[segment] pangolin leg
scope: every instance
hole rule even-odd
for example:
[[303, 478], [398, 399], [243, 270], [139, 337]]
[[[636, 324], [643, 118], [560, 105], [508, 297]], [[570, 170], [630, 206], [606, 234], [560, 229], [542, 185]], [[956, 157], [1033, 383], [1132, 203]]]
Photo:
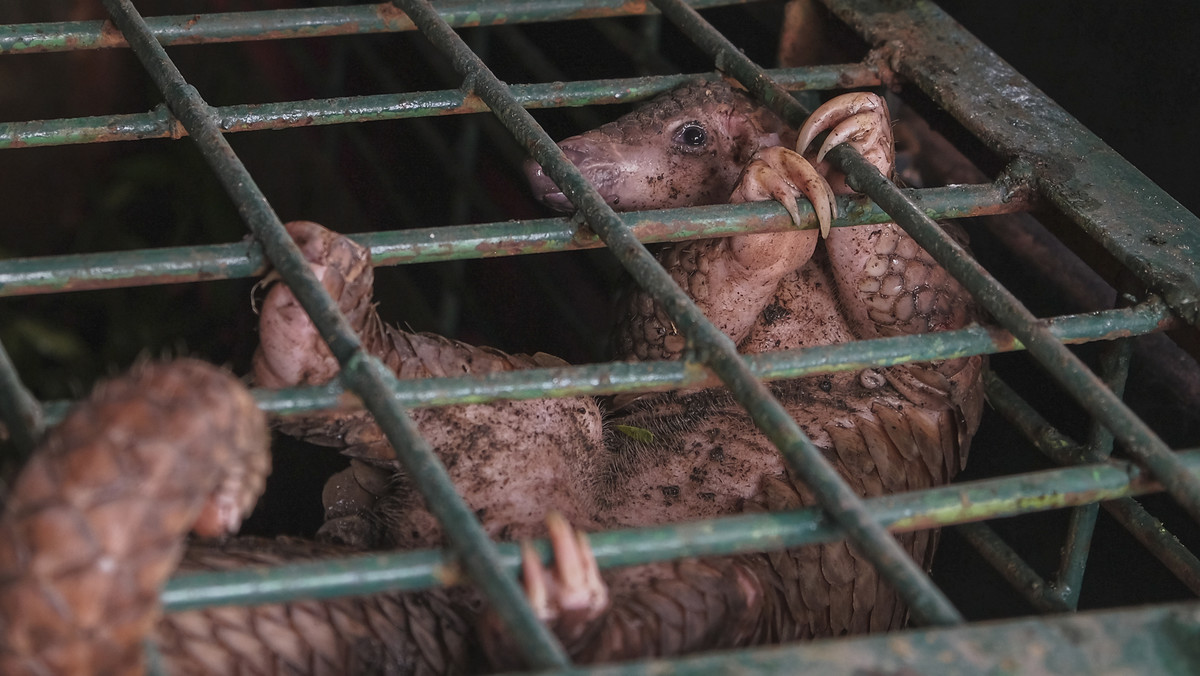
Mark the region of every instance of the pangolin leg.
[[758, 151], [744, 169], [738, 184], [730, 198], [730, 203], [739, 203], [775, 199], [785, 206], [798, 226], [801, 222], [796, 203], [796, 196], [804, 196], [812, 203], [823, 237], [828, 234], [831, 220], [838, 212], [833, 192], [825, 179], [809, 161], [798, 153], [778, 145]]
[[44, 438], [17, 480], [0, 519], [0, 674], [134, 674], [142, 672], [143, 642], [160, 616], [159, 592], [178, 564], [189, 529], [221, 536], [236, 529], [261, 492], [270, 466], [266, 422], [246, 388], [230, 374], [197, 360], [183, 359], [168, 363], [142, 362], [127, 375], [102, 383]]
[[[775, 233], [745, 235], [675, 244], [660, 251], [659, 258], [663, 265], [711, 321], [735, 342], [740, 342], [749, 332], [764, 308], [771, 300], [781, 279], [804, 264], [813, 255], [819, 235], [810, 229]], [[836, 210], [833, 194], [825, 180], [807, 160], [797, 153], [782, 147], [769, 147], [757, 152], [745, 169], [729, 201], [736, 203], [774, 199], [783, 204], [798, 225], [801, 221], [796, 200], [797, 196], [804, 196], [814, 205], [821, 235], [827, 234]], [[638, 291], [629, 299], [627, 316], [620, 324], [616, 338], [618, 353], [645, 359], [677, 359], [683, 351], [684, 340], [658, 304], [645, 291]]]
[[[826, 238], [826, 249], [845, 317], [858, 338], [914, 334], [961, 328], [978, 319], [968, 293], [896, 223], [839, 228]], [[883, 99], [873, 94], [860, 92], [838, 96], [819, 107], [800, 130], [796, 148], [804, 153], [820, 133], [830, 132], [813, 159], [819, 164], [833, 147], [847, 142], [887, 177], [893, 175], [895, 151], [889, 111]], [[882, 371], [889, 382], [911, 401], [933, 412], [949, 406], [962, 423], [962, 434], [952, 441], [958, 461], [965, 461], [966, 443], [978, 424], [982, 406], [982, 391], [979, 376], [985, 362], [981, 356], [895, 367]], [[851, 191], [842, 177], [829, 170], [830, 183], [838, 193]], [[944, 227], [965, 242], [962, 232], [953, 224]], [[935, 439], [921, 438], [920, 445], [935, 446]]]
[[[449, 377], [565, 364], [561, 359], [542, 353], [531, 355], [510, 355], [491, 348], [470, 345], [433, 334], [404, 332], [382, 322], [373, 303], [373, 271], [369, 250], [350, 239], [313, 222], [299, 221], [285, 225], [314, 271], [362, 340], [365, 349], [383, 361], [399, 378]], [[260, 343], [253, 360], [253, 377], [257, 385], [272, 388], [324, 384], [338, 375], [338, 363], [287, 285], [275, 282], [261, 305], [259, 325]], [[387, 460], [394, 457], [379, 428], [365, 412], [336, 411], [285, 417], [275, 422], [282, 432], [318, 444], [351, 450], [355, 455]]]

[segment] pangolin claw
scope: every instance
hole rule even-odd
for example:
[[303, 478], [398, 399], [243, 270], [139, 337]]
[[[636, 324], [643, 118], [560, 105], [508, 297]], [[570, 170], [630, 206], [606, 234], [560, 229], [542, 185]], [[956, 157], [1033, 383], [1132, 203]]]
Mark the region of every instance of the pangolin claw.
[[607, 587], [601, 578], [596, 560], [584, 533], [573, 528], [558, 511], [550, 511], [545, 519], [554, 556], [553, 570], [549, 571], [541, 563], [539, 556], [527, 540], [522, 543], [523, 579], [527, 596], [538, 617], [545, 622], [558, 624], [557, 630], [567, 638], [572, 637], [609, 608], [609, 597]]
[[883, 174], [890, 177], [894, 163], [894, 144], [889, 111], [885, 101], [877, 95], [866, 92], [856, 92], [835, 97], [821, 106], [806, 120], [799, 133], [796, 146], [798, 152], [804, 153], [818, 135], [827, 130], [831, 131], [816, 155], [816, 161], [820, 163], [831, 149], [843, 143], [848, 143], [859, 152]]
[[826, 180], [808, 160], [798, 153], [780, 146], [761, 149], [745, 168], [741, 179], [730, 200], [734, 203], [773, 199], [780, 202], [788, 211], [796, 225], [800, 225], [801, 221], [796, 201], [796, 194], [804, 195], [812, 204], [819, 226], [822, 239], [828, 236], [832, 220], [837, 214], [837, 206], [833, 192]]

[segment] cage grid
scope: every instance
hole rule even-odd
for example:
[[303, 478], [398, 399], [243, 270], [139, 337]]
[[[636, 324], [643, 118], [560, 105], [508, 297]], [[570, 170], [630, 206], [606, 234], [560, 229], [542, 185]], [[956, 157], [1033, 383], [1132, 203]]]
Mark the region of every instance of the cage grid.
[[[933, 6], [923, 3], [829, 2], [834, 13], [881, 50], [861, 64], [761, 71], [682, 2], [655, 0], [654, 5], [711, 55], [717, 66], [795, 122], [806, 114], [784, 88], [816, 90], [879, 85], [899, 72], [1009, 163], [993, 184], [898, 191], [843, 147], [837, 158], [870, 197], [844, 199], [838, 226], [897, 220], [973, 293], [1005, 330], [978, 327], [741, 358], [635, 243], [785, 229], [790, 217], [774, 202], [613, 215], [524, 110], [643, 99], [676, 86], [689, 76], [658, 76], [508, 87], [494, 78], [451, 27], [584, 18], [653, 11], [643, 5], [579, 0], [517, 3], [419, 2], [142, 19], [128, 0], [104, 0], [113, 21], [0, 26], [0, 53], [131, 47], [159, 87], [167, 104], [144, 114], [0, 124], [0, 148], [191, 136], [232, 196], [257, 240], [224, 245], [0, 260], [0, 295], [10, 296], [260, 275], [269, 259], [305, 305], [343, 366], [342, 384], [255, 394], [265, 410], [281, 413], [363, 404], [373, 412], [451, 535], [451, 550], [407, 552], [258, 570], [179, 576], [163, 592], [167, 611], [227, 603], [253, 603], [423, 587], [471, 578], [503, 613], [534, 667], [567, 667], [561, 648], [533, 617], [512, 575], [518, 565], [515, 547], [489, 541], [404, 411], [411, 407], [521, 398], [658, 390], [725, 383], [809, 483], [816, 482], [825, 507], [592, 535], [591, 540], [601, 567], [852, 539], [903, 593], [923, 625], [962, 625], [963, 617], [883, 532], [954, 524], [1043, 613], [1075, 609], [1092, 527], [1101, 504], [1194, 593], [1200, 594], [1200, 562], [1132, 498], [1163, 487], [1200, 522], [1199, 450], [1173, 452], [1119, 400], [1129, 361], [1128, 341], [1113, 342], [1096, 377], [1062, 345], [1194, 328], [1200, 321], [1195, 251], [1200, 251], [1200, 223]], [[573, 185], [591, 233], [580, 233], [580, 219], [549, 219], [442, 227], [363, 235], [377, 266], [608, 246], [643, 286], [653, 291], [695, 346], [696, 359], [677, 363], [601, 364], [426, 381], [399, 381], [361, 349], [222, 134], [234, 132], [492, 110], [560, 185]], [[763, 380], [1005, 351], [1028, 349], [1098, 421], [1083, 445], [1059, 432], [993, 374], [987, 380], [988, 401], [1062, 468], [858, 501], [832, 472], [821, 473], [819, 454], [761, 386]], [[173, 65], [163, 45], [421, 30], [466, 79], [459, 90], [210, 108]], [[1061, 671], [1103, 667], [1100, 641], [1155, 636], [1154, 650], [1134, 651], [1120, 659], [1165, 670], [1195, 665], [1200, 608], [1192, 603], [1126, 610], [852, 639], [681, 660], [692, 669], [847, 664], [934, 666], [945, 655], [976, 655], [995, 662], [1032, 659], [1038, 645], [1058, 656]], [[983, 269], [949, 242], [929, 219], [1020, 212], [1047, 205], [1077, 224], [1131, 272], [1148, 291], [1116, 309], [1039, 321]], [[1044, 579], [981, 520], [1074, 506], [1061, 565], [1052, 581]], [[67, 403], [38, 403], [27, 391], [0, 347], [0, 399], [14, 443], [26, 448]], [[1107, 460], [1115, 439], [1136, 462]]]

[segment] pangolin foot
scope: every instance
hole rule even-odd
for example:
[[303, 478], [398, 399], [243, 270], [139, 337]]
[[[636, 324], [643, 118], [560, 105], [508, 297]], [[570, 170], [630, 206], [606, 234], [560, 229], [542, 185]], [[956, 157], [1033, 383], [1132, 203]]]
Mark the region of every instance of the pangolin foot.
[[822, 238], [828, 236], [831, 220], [838, 214], [833, 192], [826, 180], [808, 160], [798, 153], [779, 146], [760, 149], [746, 166], [730, 199], [731, 203], [759, 201], [773, 199], [781, 203], [788, 211], [796, 225], [801, 225], [796, 199], [797, 195], [803, 195], [812, 203], [818, 222]]
[[537, 616], [555, 630], [556, 634], [568, 644], [582, 636], [595, 620], [608, 610], [610, 603], [607, 587], [602, 579], [593, 553], [583, 532], [575, 530], [559, 512], [551, 511], [546, 518], [549, 538], [553, 552], [553, 571], [548, 571], [542, 564], [538, 555], [528, 541], [522, 542], [523, 579], [527, 596]]
[[[268, 292], [260, 310], [260, 347], [254, 358], [254, 375], [257, 385], [274, 388], [327, 382], [338, 374], [337, 362], [329, 351], [319, 333], [290, 290], [284, 284], [276, 284]], [[305, 221], [294, 221], [285, 226], [317, 277], [336, 302], [356, 330], [360, 330], [370, 308], [373, 277], [369, 251], [351, 240], [316, 223]], [[272, 271], [259, 285], [266, 285], [277, 280], [279, 276]]]
[[818, 108], [806, 121], [799, 132], [796, 148], [798, 152], [804, 153], [820, 133], [831, 130], [817, 153], [815, 160], [819, 164], [831, 149], [843, 143], [848, 143], [860, 153], [884, 175], [891, 177], [895, 161], [895, 148], [889, 110], [884, 100], [875, 94], [864, 92], [855, 92], [835, 97]]

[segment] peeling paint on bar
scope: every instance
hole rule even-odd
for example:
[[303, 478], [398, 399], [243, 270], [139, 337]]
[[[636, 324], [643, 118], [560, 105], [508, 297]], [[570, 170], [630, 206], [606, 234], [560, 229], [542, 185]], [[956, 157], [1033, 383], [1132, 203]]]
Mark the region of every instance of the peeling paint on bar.
[[[489, 109], [476, 97], [465, 95], [460, 89], [349, 97], [249, 105], [235, 105], [213, 108], [222, 132], [230, 133], [447, 115], [483, 113]], [[186, 131], [165, 106], [159, 106], [149, 112], [78, 118], [13, 122], [0, 122], [0, 150], [20, 148], [164, 138], [178, 139], [186, 136]], [[514, 85], [510, 88], [524, 107], [534, 109], [635, 102], [650, 98], [697, 78], [718, 79], [715, 73], [689, 74], [557, 83]], [[865, 87], [880, 84], [874, 69], [858, 64], [806, 68], [778, 69], [771, 72], [779, 81], [798, 90], [820, 90], [844, 87]]]
[[[249, 240], [225, 244], [0, 260], [0, 297], [249, 277], [264, 274], [267, 266], [259, 244]], [[371, 249], [373, 262], [376, 266], [420, 263], [597, 248], [604, 245], [593, 233], [583, 234], [569, 217], [366, 233], [351, 237]], [[620, 218], [643, 243], [723, 236], [749, 232], [774, 232], [794, 227], [788, 213], [775, 201], [619, 214]], [[920, 190], [911, 192], [933, 218], [954, 218], [1022, 211], [1030, 206], [1003, 183]], [[833, 222], [835, 227], [888, 221], [889, 217], [865, 198], [842, 198], [839, 204], [842, 216]], [[803, 202], [799, 207], [807, 228], [816, 227], [810, 204]]]
[[[284, 39], [410, 31], [414, 29], [412, 22], [389, 2], [379, 4], [148, 17], [146, 22], [155, 38], [165, 46]], [[552, 2], [524, 0], [501, 3], [481, 3], [476, 0], [443, 0], [436, 5], [439, 12], [452, 26], [480, 26], [522, 22], [557, 21], [647, 14], [655, 11], [643, 1], [607, 0], [556, 0]], [[0, 26], [0, 54], [37, 53], [125, 47], [127, 43], [119, 31], [108, 21], [80, 21], [36, 23]], [[742, 4], [752, 0], [692, 0], [696, 7], [712, 7]]]

